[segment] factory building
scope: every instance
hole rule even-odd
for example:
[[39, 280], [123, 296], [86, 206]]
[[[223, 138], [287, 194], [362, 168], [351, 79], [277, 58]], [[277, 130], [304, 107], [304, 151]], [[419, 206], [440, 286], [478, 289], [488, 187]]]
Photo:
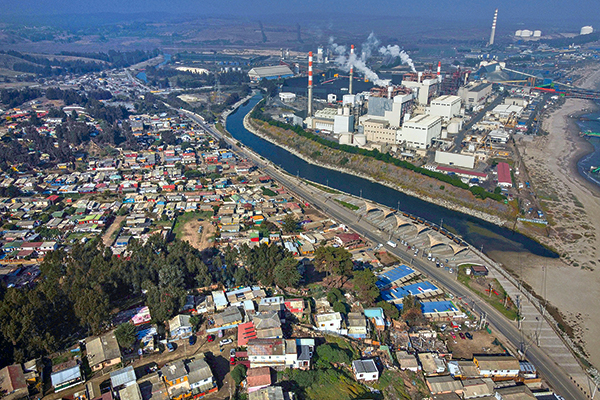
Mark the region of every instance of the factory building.
[[398, 133], [400, 129], [398, 127], [394, 127], [390, 125], [389, 121], [382, 119], [377, 119], [376, 117], [372, 117], [367, 119], [362, 122], [363, 128], [363, 132], [368, 142], [369, 141], [393, 144], [397, 143]]
[[439, 164], [444, 164], [446, 165], [472, 169], [474, 168], [475, 161], [475, 157], [472, 155], [461, 154], [448, 152], [436, 151], [435, 156], [435, 162]]
[[453, 118], [460, 115], [461, 107], [461, 98], [458, 96], [445, 95], [434, 99], [431, 101], [431, 105], [429, 109], [429, 114], [434, 116], [438, 116], [442, 117], [445, 122], [449, 121]]
[[408, 73], [403, 76], [402, 85], [412, 90], [415, 92], [417, 103], [423, 105], [428, 105], [432, 98], [438, 95], [440, 83], [439, 79], [433, 72], [419, 72], [417, 73]]
[[287, 78], [293, 77], [293, 73], [290, 68], [286, 65], [275, 65], [277, 66], [258, 67], [252, 68], [248, 73], [249, 78], [253, 82], [258, 82], [264, 79], [270, 80], [274, 79]]
[[315, 112], [313, 117], [308, 117], [305, 121], [307, 128], [315, 130], [322, 130], [330, 132], [334, 132], [334, 126], [335, 118], [338, 114], [337, 109], [333, 108], [325, 108]]
[[398, 142], [405, 142], [407, 146], [419, 149], [427, 149], [431, 144], [433, 139], [441, 136], [442, 117], [430, 115], [420, 115], [405, 122], [402, 128], [399, 132], [398, 138]]
[[485, 104], [487, 98], [491, 95], [492, 91], [492, 83], [483, 83], [476, 85], [472, 85], [465, 87], [461, 87], [458, 91], [458, 96], [460, 96], [466, 107], [473, 107]]

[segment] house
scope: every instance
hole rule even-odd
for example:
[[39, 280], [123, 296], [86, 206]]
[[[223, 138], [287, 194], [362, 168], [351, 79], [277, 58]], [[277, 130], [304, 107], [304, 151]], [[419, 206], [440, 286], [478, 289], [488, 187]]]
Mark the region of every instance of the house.
[[304, 312], [304, 299], [298, 298], [300, 299], [286, 299], [284, 303], [285, 309], [289, 312], [293, 314], [300, 314]]
[[280, 386], [269, 386], [264, 388], [263, 388], [253, 392], [249, 393], [248, 400], [290, 400], [289, 392], [284, 392]]
[[279, 312], [284, 310], [284, 299], [281, 295], [276, 297], [266, 297], [260, 300], [258, 308], [260, 312], [269, 311], [277, 311]]
[[266, 366], [264, 367], [254, 368], [250, 368], [247, 372], [247, 387], [248, 393], [250, 393], [271, 385], [271, 368]]
[[419, 353], [418, 358], [421, 364], [423, 372], [426, 376], [430, 376], [442, 374], [446, 371], [446, 366], [444, 360], [434, 353]]
[[362, 242], [360, 236], [356, 233], [339, 233], [334, 239], [339, 245], [347, 249], [357, 248]]
[[297, 363], [298, 358], [296, 341], [292, 339], [250, 339], [247, 346], [248, 358], [251, 368], [266, 366], [282, 369], [295, 367]]
[[80, 367], [75, 360], [71, 360], [71, 361], [54, 366], [51, 375], [51, 380], [55, 393], [75, 386], [84, 381]]
[[95, 372], [107, 367], [118, 364], [122, 361], [120, 349], [113, 330], [103, 336], [86, 340], [87, 346], [86, 344], [88, 362], [91, 369]]
[[24, 375], [23, 370], [20, 364], [15, 364], [6, 367], [0, 370], [0, 393], [3, 399], [10, 400], [14, 400], [29, 396], [27, 384]]
[[479, 379], [481, 378], [475, 378], [473, 379], [468, 379], [462, 380], [463, 388], [463, 398], [466, 399], [476, 398], [486, 396], [492, 396], [494, 393], [494, 383], [491, 379], [487, 378]]
[[[242, 322], [243, 318], [241, 313], [238, 307], [231, 306], [226, 309], [222, 312], [213, 316], [215, 329], [227, 327], [233, 328]], [[211, 329], [207, 331], [212, 331]]]
[[169, 321], [169, 331], [171, 339], [173, 340], [188, 339], [192, 334], [192, 327], [190, 323], [190, 315], [177, 315]]
[[191, 392], [191, 396], [195, 398], [202, 397], [208, 393], [212, 393], [218, 390], [213, 374], [208, 364], [204, 359], [200, 358], [201, 359], [196, 359], [186, 365], [189, 372], [188, 377]]
[[294, 367], [296, 368], [305, 370], [310, 368], [312, 358], [315, 346], [315, 338], [296, 338], [296, 345], [298, 352], [298, 358]]
[[256, 330], [252, 321], [249, 322], [238, 324], [238, 330], [237, 343], [239, 347], [243, 347], [247, 345], [248, 341], [251, 339], [257, 339], [257, 334]]
[[348, 336], [362, 339], [367, 338], [368, 332], [369, 332], [366, 319], [364, 315], [360, 312], [351, 312], [347, 314], [348, 324]]
[[396, 357], [400, 366], [400, 370], [409, 370], [413, 372], [417, 372], [419, 370], [419, 366], [417, 360], [415, 356], [405, 351], [396, 351]]
[[479, 371], [481, 377], [489, 377], [495, 380], [512, 379], [518, 377], [520, 370], [520, 365], [517, 359], [509, 355], [494, 356], [488, 355], [479, 355], [474, 356], [473, 360]]
[[118, 397], [121, 400], [143, 400], [139, 385], [134, 381], [129, 385], [124, 387], [117, 391]]
[[120, 387], [129, 386], [136, 382], [136, 375], [133, 366], [129, 366], [116, 371], [110, 373], [110, 377], [112, 388], [115, 389]]
[[252, 321], [254, 324], [257, 338], [283, 338], [283, 333], [281, 327], [281, 321], [279, 317], [279, 313], [276, 311], [271, 311], [269, 312], [261, 312], [253, 316]]
[[188, 378], [188, 372], [183, 361], [179, 360], [171, 363], [167, 364], [160, 370], [168, 392], [170, 399], [177, 400], [183, 399], [187, 395], [190, 390], [190, 386]]
[[338, 312], [329, 313], [319, 314], [315, 315], [315, 322], [317, 330], [326, 331], [338, 332], [341, 330], [342, 322], [342, 315]]
[[368, 359], [366, 360], [353, 360], [352, 365], [353, 371], [356, 379], [359, 380], [369, 381], [378, 380], [379, 376], [379, 371], [373, 359]]
[[496, 389], [495, 396], [497, 400], [532, 400], [536, 399], [531, 390], [525, 385], [521, 385], [517, 386], [512, 386], [501, 388]]
[[432, 394], [440, 394], [451, 393], [462, 394], [463, 386], [460, 380], [456, 380], [448, 374], [443, 376], [438, 376], [426, 377], [426, 382], [429, 389]]

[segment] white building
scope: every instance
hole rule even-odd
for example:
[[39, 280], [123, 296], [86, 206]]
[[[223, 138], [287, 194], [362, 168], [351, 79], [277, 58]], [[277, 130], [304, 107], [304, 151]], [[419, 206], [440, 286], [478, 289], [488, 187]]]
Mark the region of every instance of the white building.
[[323, 331], [330, 331], [337, 332], [341, 330], [342, 324], [342, 315], [338, 312], [331, 313], [319, 314], [315, 315], [315, 320], [317, 329]]
[[442, 117], [444, 121], [448, 121], [453, 118], [460, 115], [461, 107], [462, 102], [460, 96], [444, 95], [432, 100], [429, 110], [430, 115], [438, 116]]
[[474, 169], [475, 157], [472, 155], [467, 155], [455, 153], [448, 152], [436, 151], [435, 156], [435, 162], [439, 164], [449, 165], [454, 166], [465, 168]]
[[430, 115], [419, 115], [404, 123], [403, 128], [398, 132], [397, 143], [405, 142], [407, 146], [420, 149], [427, 149], [431, 144], [433, 139], [441, 136], [442, 117]]
[[279, 93], [280, 100], [283, 102], [292, 102], [296, 100], [296, 94], [289, 92], [283, 92]]
[[367, 360], [354, 360], [352, 363], [353, 371], [357, 380], [361, 380], [368, 381], [378, 380], [379, 376], [379, 371], [373, 359], [369, 359]]
[[422, 105], [426, 105], [429, 104], [429, 100], [433, 95], [437, 94], [439, 83], [438, 78], [428, 79], [422, 79], [422, 73], [419, 73], [419, 78], [417, 81], [409, 80], [403, 80], [402, 85], [411, 89], [415, 92], [417, 102]]
[[248, 358], [251, 368], [266, 366], [272, 367], [291, 368], [297, 367], [298, 361], [297, 345], [295, 339], [250, 339], [247, 344]]
[[470, 107], [471, 108], [479, 105], [483, 105], [492, 92], [492, 83], [481, 83], [481, 84], [464, 87], [459, 88], [458, 92], [458, 96], [460, 96], [466, 107]]
[[350, 114], [350, 109], [347, 107], [338, 109], [338, 114], [334, 118], [333, 134], [339, 134], [343, 132], [354, 132], [354, 116]]
[[392, 127], [388, 121], [380, 118], [375, 117], [367, 119], [362, 122], [363, 127], [363, 131], [367, 141], [379, 142], [386, 143], [395, 144], [397, 140], [399, 129], [398, 127]]

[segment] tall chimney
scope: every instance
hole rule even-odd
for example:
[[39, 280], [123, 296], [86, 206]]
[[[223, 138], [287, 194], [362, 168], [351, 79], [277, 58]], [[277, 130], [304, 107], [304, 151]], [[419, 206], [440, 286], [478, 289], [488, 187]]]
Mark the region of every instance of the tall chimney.
[[438, 62], [437, 72], [437, 76], [438, 82], [441, 82], [442, 81], [441, 70], [441, 61]]
[[307, 115], [308, 117], [312, 116], [312, 111], [313, 89], [313, 55], [312, 51], [309, 52], [308, 71], [308, 106]]
[[391, 99], [392, 96], [393, 86], [392, 87], [391, 85], [387, 87], [388, 95], [388, 99]]
[[423, 73], [422, 72], [418, 72], [418, 83], [421, 83]]
[[[353, 94], [353, 64], [350, 65], [349, 84], [349, 94]], [[352, 56], [354, 55], [354, 45], [351, 45], [350, 56], [351, 64], [354, 60]]]
[[494, 43], [495, 37], [495, 33], [497, 21], [498, 9], [495, 10], [495, 12], [492, 27], [490, 39], [489, 44], [491, 47]]

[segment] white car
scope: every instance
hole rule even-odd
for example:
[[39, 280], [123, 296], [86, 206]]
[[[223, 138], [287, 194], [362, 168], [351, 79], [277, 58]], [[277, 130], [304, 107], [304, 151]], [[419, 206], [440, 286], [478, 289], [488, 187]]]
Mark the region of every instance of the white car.
[[234, 341], [231, 339], [224, 339], [219, 342], [220, 347], [221, 346], [223, 346], [231, 343]]

